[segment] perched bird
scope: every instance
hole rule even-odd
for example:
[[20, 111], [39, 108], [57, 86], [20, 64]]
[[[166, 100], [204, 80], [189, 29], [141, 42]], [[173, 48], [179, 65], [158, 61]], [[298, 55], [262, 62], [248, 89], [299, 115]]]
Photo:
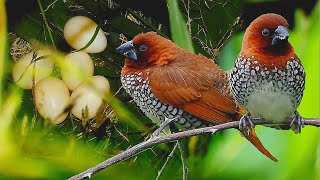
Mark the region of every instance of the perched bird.
[[231, 91], [235, 99], [241, 106], [246, 108], [249, 113], [241, 119], [243, 127], [252, 118], [263, 118], [268, 121], [276, 124], [285, 122], [292, 117], [291, 127], [295, 122], [294, 129], [295, 133], [301, 132], [301, 129], [304, 125], [303, 120], [297, 111], [297, 109], [301, 101], [305, 84], [305, 72], [303, 67], [292, 46], [288, 41], [289, 36], [288, 29], [288, 23], [285, 18], [277, 14], [269, 13], [260, 16], [253, 21], [246, 30], [243, 38], [242, 49], [230, 74], [230, 81]]
[[[241, 110], [236, 104], [230, 92], [228, 77], [226, 73], [221, 69], [211, 60], [201, 55], [191, 53], [179, 47], [172, 42], [152, 32], [137, 35], [134, 39], [123, 44], [117, 48], [117, 51], [126, 56], [125, 63], [121, 73], [121, 80], [124, 88], [132, 97], [135, 102], [146, 115], [153, 121], [158, 123], [162, 122], [167, 118], [172, 119], [177, 127], [181, 129], [191, 129], [219, 124], [239, 120], [243, 114]], [[253, 131], [251, 134], [243, 133], [245, 137], [257, 147], [260, 151], [271, 159], [277, 161], [263, 146]]]

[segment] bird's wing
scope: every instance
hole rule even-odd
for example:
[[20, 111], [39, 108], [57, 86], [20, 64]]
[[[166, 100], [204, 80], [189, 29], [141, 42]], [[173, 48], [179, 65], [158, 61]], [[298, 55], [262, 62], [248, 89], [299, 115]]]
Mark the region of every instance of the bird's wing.
[[239, 109], [236, 105], [232, 97], [229, 93], [229, 90], [227, 74], [217, 66], [214, 62], [203, 56], [189, 53], [183, 56], [180, 55], [176, 60], [165, 65], [156, 67], [154, 68], [148, 77], [149, 79], [151, 89], [158, 99], [164, 102], [180, 108], [192, 114], [215, 124], [225, 123], [235, 119], [231, 118], [238, 113]]

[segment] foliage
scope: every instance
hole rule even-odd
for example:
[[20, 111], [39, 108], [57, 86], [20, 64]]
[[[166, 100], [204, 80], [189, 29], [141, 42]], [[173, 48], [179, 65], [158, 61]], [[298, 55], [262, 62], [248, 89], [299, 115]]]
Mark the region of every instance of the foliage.
[[[19, 89], [13, 84], [8, 70], [13, 62], [7, 55], [4, 47], [8, 44], [6, 38], [0, 38], [0, 76], [2, 80], [0, 96], [0, 179], [19, 179], [23, 178], [36, 179], [64, 179], [98, 163], [144, 140], [154, 127], [129, 99], [124, 92], [120, 91], [110, 104], [115, 111], [117, 118], [105, 122], [102, 129], [102, 136], [95, 134], [96, 131], [84, 129], [79, 121], [71, 117], [64, 123], [58, 126], [47, 124], [35, 111], [32, 99], [32, 92]], [[196, 2], [184, 0], [178, 1], [167, 1], [169, 8], [170, 25], [160, 21], [156, 18], [149, 18], [141, 12], [129, 8], [125, 8], [112, 1], [94, 1], [75, 0], [63, 1], [48, 0], [35, 2], [32, 8], [14, 21], [8, 23], [8, 29], [29, 42], [37, 41], [46, 46], [55, 47], [60, 51], [66, 53], [71, 51], [64, 41], [62, 34], [63, 26], [68, 19], [75, 15], [86, 15], [95, 20], [108, 35], [108, 47], [103, 53], [91, 55], [95, 61], [95, 74], [105, 75], [109, 79], [114, 94], [120, 88], [119, 75], [123, 58], [115, 52], [115, 48], [125, 39], [130, 39], [139, 33], [153, 30], [166, 37], [172, 37], [173, 41], [186, 48], [210, 57], [215, 58], [222, 46], [228, 41], [217, 60], [220, 66], [227, 70], [231, 67], [240, 49], [242, 33], [238, 33], [229, 38], [241, 14], [242, 1], [202, 1]], [[317, 163], [318, 129], [306, 127], [301, 135], [295, 135], [288, 131], [278, 131], [268, 128], [258, 127], [258, 135], [265, 144], [279, 159], [280, 163], [274, 163], [265, 158], [235, 131], [230, 130], [211, 137], [194, 137], [184, 141], [188, 156], [189, 174], [191, 179], [238, 179], [242, 178], [253, 179], [290, 179], [295, 178], [314, 179], [319, 178]], [[309, 18], [299, 11], [296, 14], [296, 26], [290, 35], [290, 39], [305, 67], [307, 72], [307, 84], [305, 94], [299, 112], [306, 117], [319, 117], [319, 103], [314, 100], [319, 98], [319, 41], [319, 3]], [[111, 178], [116, 179], [150, 179], [154, 178], [171, 150], [172, 144], [158, 146], [135, 157], [94, 175], [95, 179]], [[176, 153], [166, 168], [162, 178], [181, 178], [182, 172], [178, 153]], [[5, 37], [6, 17], [4, 6], [5, 1], [0, 0], [0, 37]], [[57, 52], [57, 60], [61, 56], [61, 52]], [[53, 76], [59, 76], [58, 68]]]

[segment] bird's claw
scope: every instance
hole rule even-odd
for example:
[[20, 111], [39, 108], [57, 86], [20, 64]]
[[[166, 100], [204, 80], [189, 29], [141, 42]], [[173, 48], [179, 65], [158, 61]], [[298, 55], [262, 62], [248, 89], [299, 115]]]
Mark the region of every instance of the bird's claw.
[[294, 114], [294, 115], [290, 124], [290, 127], [294, 129], [293, 130], [297, 135], [297, 133], [301, 133], [302, 128], [306, 125], [305, 124], [304, 120], [296, 110]]
[[239, 130], [245, 133], [247, 134], [245, 135], [249, 135], [251, 133], [251, 129], [255, 126], [254, 125], [250, 117], [250, 114], [248, 113], [244, 115], [243, 115], [241, 119], [240, 118], [239, 126]]

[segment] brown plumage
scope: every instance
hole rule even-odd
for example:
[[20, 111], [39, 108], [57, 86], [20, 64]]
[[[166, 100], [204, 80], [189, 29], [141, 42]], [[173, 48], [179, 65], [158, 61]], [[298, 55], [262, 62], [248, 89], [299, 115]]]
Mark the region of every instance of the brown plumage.
[[[243, 38], [242, 48], [240, 54], [247, 57], [251, 57], [254, 56], [255, 58], [250, 60], [258, 60], [261, 64], [265, 64], [267, 67], [271, 67], [275, 66], [284, 68], [288, 60], [292, 57], [296, 57], [293, 49], [290, 43], [286, 43], [281, 46], [283, 47], [275, 47], [271, 46], [273, 38], [271, 34], [279, 27], [277, 26], [282, 26], [286, 28], [290, 28], [288, 22], [281, 16], [277, 14], [272, 13], [268, 13], [261, 16], [252, 22], [248, 28], [247, 28]], [[270, 35], [265, 36], [261, 32], [265, 29], [269, 30]]]
[[[240, 120], [244, 111], [237, 106], [230, 92], [228, 78], [227, 74], [211, 60], [201, 55], [194, 54], [180, 48], [170, 41], [160, 36], [153, 32], [143, 34], [139, 34], [131, 41], [119, 47], [118, 51], [127, 56], [122, 72], [122, 82], [124, 87], [145, 114], [153, 120], [158, 120], [163, 121], [164, 117], [171, 118], [175, 118], [175, 123], [180, 127], [189, 129]], [[249, 140], [263, 153], [276, 162], [276, 160], [263, 146], [254, 133], [244, 136]]]

